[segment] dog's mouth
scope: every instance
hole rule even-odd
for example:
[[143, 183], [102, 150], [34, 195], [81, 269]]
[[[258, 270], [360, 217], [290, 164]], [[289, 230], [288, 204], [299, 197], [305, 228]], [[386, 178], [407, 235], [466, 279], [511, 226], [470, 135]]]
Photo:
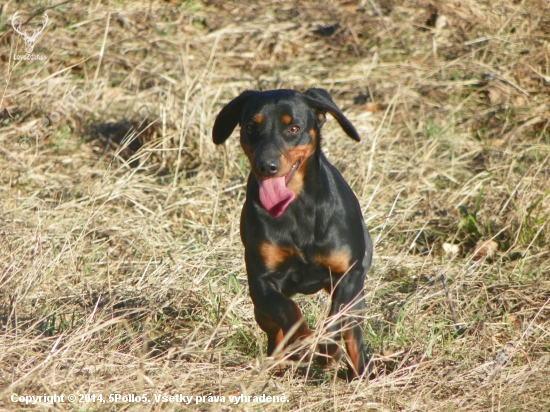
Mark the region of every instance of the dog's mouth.
[[264, 179], [259, 181], [259, 194], [260, 202], [264, 208], [272, 217], [276, 218], [280, 216], [294, 199], [296, 195], [292, 190], [288, 189], [287, 185], [290, 181], [295, 173], [302, 159], [298, 159], [287, 174], [283, 176]]

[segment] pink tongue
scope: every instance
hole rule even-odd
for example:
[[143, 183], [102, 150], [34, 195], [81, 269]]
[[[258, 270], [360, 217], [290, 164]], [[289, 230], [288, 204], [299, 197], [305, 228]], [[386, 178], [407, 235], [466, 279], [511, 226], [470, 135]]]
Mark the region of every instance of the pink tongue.
[[291, 201], [295, 198], [295, 194], [286, 187], [285, 176], [281, 177], [271, 178], [259, 181], [259, 197], [262, 205], [271, 216], [275, 218], [281, 215]]

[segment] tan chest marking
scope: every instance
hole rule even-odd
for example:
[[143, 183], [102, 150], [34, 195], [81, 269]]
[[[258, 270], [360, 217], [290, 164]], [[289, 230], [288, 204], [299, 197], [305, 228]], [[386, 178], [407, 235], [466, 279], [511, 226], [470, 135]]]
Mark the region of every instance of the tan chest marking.
[[265, 266], [266, 267], [271, 270], [276, 270], [278, 266], [284, 262], [291, 257], [295, 256], [299, 256], [300, 254], [297, 250], [291, 247], [285, 246], [278, 246], [265, 241], [259, 244], [259, 250], [260, 256]]
[[320, 266], [326, 267], [328, 269], [333, 273], [341, 274], [345, 273], [349, 270], [351, 257], [349, 253], [345, 251], [335, 250], [326, 255], [318, 254], [314, 259], [314, 263]]

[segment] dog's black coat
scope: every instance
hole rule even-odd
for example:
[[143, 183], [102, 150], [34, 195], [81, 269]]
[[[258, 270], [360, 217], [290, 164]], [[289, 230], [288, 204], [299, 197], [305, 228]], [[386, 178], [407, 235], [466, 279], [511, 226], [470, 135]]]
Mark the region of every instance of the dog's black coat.
[[373, 245], [363, 220], [359, 204], [354, 194], [335, 167], [330, 164], [320, 149], [320, 130], [326, 119], [325, 114], [330, 113], [338, 122], [347, 135], [356, 140], [360, 140], [355, 128], [337, 107], [327, 91], [320, 89], [310, 89], [303, 93], [291, 90], [246, 91], [227, 104], [217, 116], [213, 129], [213, 139], [216, 144], [224, 143], [237, 125], [241, 125], [241, 144], [250, 161], [252, 170], [248, 179], [246, 200], [241, 214], [241, 236], [245, 249], [245, 258], [251, 297], [254, 304], [256, 321], [268, 336], [268, 356], [272, 354], [290, 330], [294, 330], [292, 336], [286, 338], [286, 345], [311, 334], [298, 307], [289, 297], [297, 293], [312, 294], [324, 288], [332, 297], [330, 315], [337, 321], [328, 321], [328, 328], [334, 341], [321, 345], [322, 352], [335, 358], [340, 356], [338, 340], [344, 338], [350, 361], [350, 379], [364, 374], [369, 360], [363, 340], [361, 327], [365, 304], [363, 294], [364, 280], [372, 259]]

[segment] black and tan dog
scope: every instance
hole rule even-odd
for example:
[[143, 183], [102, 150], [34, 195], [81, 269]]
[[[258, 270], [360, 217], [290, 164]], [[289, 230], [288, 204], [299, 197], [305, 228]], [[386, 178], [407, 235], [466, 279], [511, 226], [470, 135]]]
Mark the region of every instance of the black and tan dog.
[[356, 130], [335, 104], [326, 90], [315, 88], [302, 93], [292, 90], [246, 91], [227, 104], [217, 116], [213, 129], [213, 141], [220, 145], [230, 136], [237, 124], [241, 124], [240, 143], [250, 162], [251, 168], [247, 186], [247, 194], [241, 217], [241, 236], [245, 249], [245, 257], [250, 293], [255, 309], [255, 318], [268, 337], [268, 355], [272, 355], [278, 345], [286, 339], [286, 345], [311, 334], [299, 308], [290, 297], [297, 293], [312, 294], [322, 289], [326, 290], [332, 297], [328, 326], [332, 342], [321, 345], [320, 350], [329, 357], [340, 358], [338, 341], [343, 336], [350, 361], [348, 376], [352, 379], [363, 374], [369, 361], [363, 340], [361, 325], [365, 306], [363, 292], [365, 276], [371, 264], [373, 245], [363, 220], [359, 204], [351, 189], [334, 166], [329, 163], [320, 148], [320, 131], [328, 112], [336, 119], [347, 135], [357, 141], [361, 140]]

